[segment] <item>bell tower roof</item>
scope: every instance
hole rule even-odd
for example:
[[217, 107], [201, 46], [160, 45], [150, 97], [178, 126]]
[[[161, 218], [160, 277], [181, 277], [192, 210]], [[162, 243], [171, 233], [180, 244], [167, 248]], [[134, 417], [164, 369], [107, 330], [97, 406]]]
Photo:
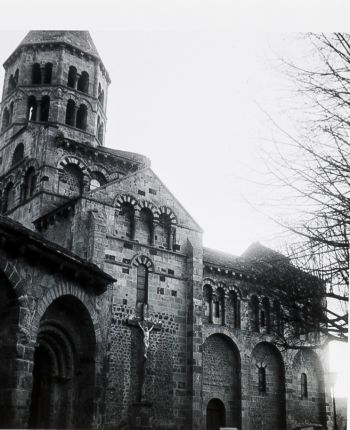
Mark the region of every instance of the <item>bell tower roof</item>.
[[64, 30], [60, 31], [56, 30], [53, 31], [49, 30], [42, 30], [38, 31], [30, 31], [25, 37], [20, 44], [20, 46], [27, 45], [31, 45], [47, 43], [64, 43], [71, 46], [79, 49], [85, 53], [91, 55], [95, 57], [100, 58], [100, 57], [89, 32], [87, 31], [68, 31]]

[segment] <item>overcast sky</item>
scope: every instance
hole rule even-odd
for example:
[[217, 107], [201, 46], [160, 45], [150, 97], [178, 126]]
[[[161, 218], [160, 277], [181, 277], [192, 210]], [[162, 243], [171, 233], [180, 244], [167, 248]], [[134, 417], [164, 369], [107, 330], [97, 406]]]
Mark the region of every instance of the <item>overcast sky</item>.
[[[106, 147], [142, 153], [151, 159], [153, 169], [204, 230], [204, 245], [239, 255], [254, 241], [258, 240], [269, 246], [278, 247], [282, 240], [280, 230], [260, 210], [278, 215], [280, 210], [272, 196], [262, 185], [266, 168], [261, 157], [261, 150], [269, 148], [272, 126], [264, 111], [286, 128], [293, 127], [288, 122], [288, 107], [291, 96], [289, 85], [280, 71], [278, 57], [304, 55], [295, 35], [280, 33], [284, 31], [315, 31], [347, 28], [349, 15], [346, 1], [265, 1], [147, 1], [60, 1], [54, 11], [47, 1], [35, 0], [29, 2], [14, 0], [2, 12], [0, 59], [3, 63], [30, 29], [89, 29], [112, 80], [108, 96]], [[339, 369], [342, 365], [341, 361], [332, 359]], [[1, 70], [0, 81], [2, 86], [3, 74]], [[344, 394], [344, 383], [339, 394]]]

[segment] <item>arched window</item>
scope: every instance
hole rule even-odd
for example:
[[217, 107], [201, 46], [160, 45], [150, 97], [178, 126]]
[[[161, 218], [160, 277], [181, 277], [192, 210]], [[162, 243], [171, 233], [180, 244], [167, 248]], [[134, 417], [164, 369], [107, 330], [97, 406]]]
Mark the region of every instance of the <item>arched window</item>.
[[207, 319], [208, 323], [213, 323], [213, 308], [212, 310], [213, 296], [212, 289], [210, 285], [205, 285], [203, 289], [204, 307], [204, 314]]
[[251, 312], [251, 322], [252, 330], [256, 332], [259, 332], [259, 301], [257, 297], [258, 296], [253, 295], [251, 298], [250, 302]]
[[76, 125], [77, 128], [84, 130], [86, 130], [87, 126], [87, 109], [86, 105], [82, 104], [81, 104], [77, 112]]
[[68, 74], [68, 81], [67, 83], [68, 87], [75, 88], [77, 76], [77, 70], [74, 66], [70, 66]]
[[100, 83], [99, 82], [98, 91], [98, 99], [99, 101], [103, 108], [104, 104], [104, 91], [103, 91]]
[[49, 119], [50, 101], [50, 97], [48, 96], [43, 96], [41, 101], [40, 120], [40, 121], [45, 122], [47, 122]]
[[[12, 74], [9, 79], [8, 88], [8, 93], [10, 93], [15, 89], [17, 84], [16, 83], [16, 79]], [[18, 70], [16, 71], [17, 73], [18, 75]]]
[[218, 323], [225, 325], [225, 297], [223, 288], [219, 287], [218, 287], [216, 291], [215, 312], [215, 317], [219, 319]]
[[10, 122], [10, 114], [8, 108], [5, 108], [3, 112], [2, 119], [2, 124], [1, 128], [2, 132], [4, 130], [9, 126]]
[[117, 216], [118, 224], [117, 229], [117, 233], [124, 237], [131, 239], [134, 239], [135, 227], [135, 212], [134, 208], [130, 203], [124, 202], [121, 206], [120, 212], [118, 218]]
[[75, 126], [75, 111], [76, 107], [75, 103], [71, 98], [69, 101], [68, 99], [66, 110], [66, 117], [65, 122], [66, 124], [71, 126]]
[[258, 368], [258, 389], [259, 393], [266, 393], [266, 371], [265, 367], [262, 367], [262, 366]]
[[153, 215], [151, 210], [147, 208], [142, 208], [140, 212], [140, 229], [141, 241], [142, 243], [151, 244], [153, 243]]
[[14, 83], [16, 87], [18, 84], [19, 75], [19, 71], [17, 68], [14, 76]]
[[35, 171], [33, 167], [30, 167], [27, 172], [24, 179], [24, 185], [23, 196], [24, 200], [26, 200], [30, 198], [34, 195], [36, 184], [36, 178]]
[[63, 173], [60, 179], [60, 191], [65, 195], [71, 197], [76, 197], [82, 194], [83, 188], [83, 175], [80, 169], [77, 165], [73, 164], [68, 164], [64, 166]]
[[9, 123], [12, 124], [13, 120], [14, 104], [13, 100], [10, 105], [9, 114]]
[[142, 304], [147, 304], [148, 302], [148, 270], [146, 266], [141, 264], [137, 268], [137, 296], [136, 300], [137, 304], [141, 303]]
[[12, 208], [14, 204], [14, 184], [11, 182], [9, 182], [5, 188], [3, 206], [3, 211], [4, 213], [11, 209], [13, 209]]
[[80, 76], [78, 81], [77, 88], [80, 91], [87, 93], [89, 92], [89, 74], [85, 71], [83, 71]]
[[232, 308], [233, 312], [233, 324], [235, 328], [240, 328], [241, 322], [240, 299], [239, 301], [238, 295], [236, 291], [230, 291], [229, 295]]
[[308, 394], [307, 379], [307, 375], [305, 373], [301, 373], [301, 398], [304, 399], [308, 398]]
[[37, 115], [37, 102], [35, 96], [29, 96], [28, 99], [28, 110], [27, 117], [29, 121], [36, 121]]
[[159, 245], [166, 248], [166, 249], [170, 249], [171, 233], [171, 220], [168, 214], [162, 213], [159, 217], [159, 224], [157, 227], [157, 241]]
[[103, 185], [107, 183], [106, 179], [102, 173], [98, 172], [93, 172], [91, 175], [90, 186], [90, 190], [94, 190], [94, 189], [98, 188]]
[[273, 304], [274, 324], [274, 329], [278, 335], [282, 335], [283, 333], [283, 324], [281, 310], [280, 302], [277, 300], [275, 300]]
[[103, 122], [101, 122], [98, 127], [98, 139], [100, 143], [103, 143], [103, 139], [104, 129]]
[[46, 63], [44, 69], [44, 84], [50, 84], [52, 80], [52, 70], [53, 66], [52, 63]]
[[270, 303], [268, 298], [264, 297], [262, 301], [261, 320], [261, 327], [263, 327], [265, 328], [267, 333], [271, 332], [270, 331]]
[[40, 64], [36, 63], [32, 65], [32, 84], [41, 84], [41, 69]]
[[11, 166], [13, 166], [23, 160], [24, 156], [24, 147], [23, 143], [19, 143], [16, 147], [13, 154]]

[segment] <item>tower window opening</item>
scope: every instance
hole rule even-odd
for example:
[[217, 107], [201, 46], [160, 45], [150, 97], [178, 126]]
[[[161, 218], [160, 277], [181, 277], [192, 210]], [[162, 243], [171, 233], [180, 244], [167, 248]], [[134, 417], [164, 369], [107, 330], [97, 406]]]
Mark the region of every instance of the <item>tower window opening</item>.
[[18, 81], [18, 77], [19, 73], [18, 68], [13, 76], [12, 74], [9, 79], [8, 88], [8, 93], [10, 93], [17, 87]]
[[87, 107], [83, 104], [81, 104], [77, 112], [76, 125], [77, 128], [84, 130], [86, 130], [87, 126]]
[[307, 379], [307, 375], [304, 373], [302, 373], [301, 376], [301, 398], [303, 399], [308, 398], [308, 394]]
[[75, 126], [75, 113], [76, 107], [75, 102], [71, 99], [67, 101], [66, 116], [65, 122], [66, 124], [71, 126]]
[[48, 96], [44, 96], [42, 99], [41, 103], [40, 120], [40, 121], [45, 122], [47, 122], [49, 119], [50, 100], [50, 97]]
[[24, 156], [24, 147], [23, 143], [19, 143], [16, 147], [13, 154], [11, 166], [13, 166], [23, 160]]
[[89, 75], [87, 72], [83, 71], [80, 76], [78, 81], [77, 88], [79, 91], [87, 93], [89, 92]]
[[251, 323], [253, 331], [258, 332], [259, 332], [259, 301], [257, 297], [258, 296], [253, 295], [251, 298], [250, 304], [251, 308]]
[[2, 119], [2, 124], [1, 129], [2, 131], [6, 129], [9, 126], [10, 122], [10, 113], [8, 109], [9, 108], [5, 108], [3, 112]]
[[27, 172], [24, 179], [24, 185], [23, 196], [24, 200], [26, 200], [30, 198], [34, 195], [36, 184], [36, 178], [35, 171], [33, 167], [30, 167]]
[[68, 81], [67, 83], [68, 87], [75, 88], [77, 76], [77, 70], [74, 66], [70, 66], [68, 76]]
[[52, 63], [46, 63], [44, 69], [44, 84], [50, 84], [52, 80], [52, 71], [53, 67]]
[[29, 121], [36, 121], [37, 113], [37, 102], [35, 96], [29, 96], [28, 101], [28, 112], [27, 117]]
[[103, 123], [101, 122], [98, 127], [98, 139], [100, 143], [103, 143], [103, 133], [104, 135]]
[[258, 389], [259, 393], [266, 393], [266, 369], [262, 366], [258, 368]]
[[36, 84], [41, 84], [41, 68], [39, 63], [34, 63], [32, 67], [32, 84], [38, 85]]
[[14, 102], [11, 102], [9, 112], [9, 123], [12, 124], [13, 120], [14, 104]]
[[14, 184], [11, 182], [9, 182], [5, 189], [3, 207], [2, 209], [3, 213], [4, 213], [11, 209], [13, 207], [14, 203]]
[[99, 82], [98, 93], [98, 99], [100, 103], [102, 106], [103, 108], [104, 104], [104, 90], [102, 88], [100, 83]]

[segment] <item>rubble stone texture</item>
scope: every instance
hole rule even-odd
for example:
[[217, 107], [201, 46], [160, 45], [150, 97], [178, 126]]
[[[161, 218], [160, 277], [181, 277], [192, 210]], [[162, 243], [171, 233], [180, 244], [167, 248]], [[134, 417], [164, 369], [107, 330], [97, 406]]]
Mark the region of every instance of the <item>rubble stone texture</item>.
[[[251, 254], [258, 256], [271, 251], [256, 243], [240, 258], [202, 247], [202, 230], [151, 169], [149, 160], [143, 155], [103, 147], [106, 124], [106, 101], [110, 79], [88, 31], [31, 31], [4, 64], [6, 72], [1, 106], [0, 163], [1, 216], [0, 221], [0, 428], [63, 428], [188, 430], [217, 429], [221, 426], [247, 430], [288, 430], [305, 423], [331, 425], [328, 391], [324, 374], [328, 362], [322, 352], [280, 351], [273, 344], [269, 328], [274, 322], [273, 288], [255, 277]], [[144, 359], [142, 332], [137, 323], [143, 319], [157, 325], [151, 332], [147, 360]], [[301, 374], [307, 377], [307, 397], [301, 394]]]

